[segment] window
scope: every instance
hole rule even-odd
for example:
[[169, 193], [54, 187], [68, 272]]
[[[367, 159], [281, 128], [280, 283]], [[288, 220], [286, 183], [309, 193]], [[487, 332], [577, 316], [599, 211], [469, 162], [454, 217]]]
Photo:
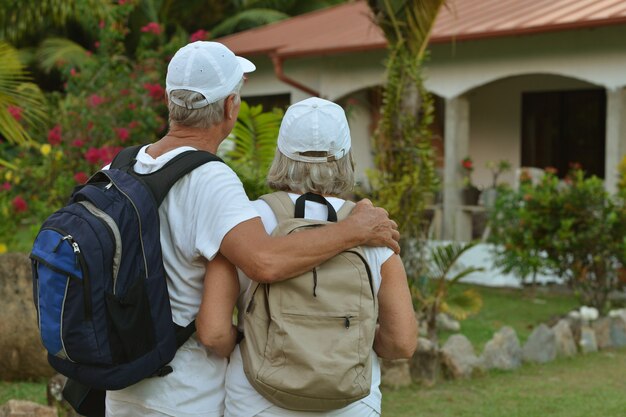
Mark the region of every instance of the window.
[[251, 107], [261, 104], [264, 112], [268, 112], [275, 108], [280, 108], [285, 110], [289, 107], [291, 98], [289, 94], [279, 94], [275, 95], [253, 96], [248, 97], [242, 95], [242, 100], [244, 101]]
[[522, 166], [544, 168], [550, 166], [557, 168], [559, 177], [564, 177], [572, 163], [579, 163], [588, 174], [604, 178], [605, 149], [606, 97], [603, 89], [567, 91], [523, 93], [522, 98]]

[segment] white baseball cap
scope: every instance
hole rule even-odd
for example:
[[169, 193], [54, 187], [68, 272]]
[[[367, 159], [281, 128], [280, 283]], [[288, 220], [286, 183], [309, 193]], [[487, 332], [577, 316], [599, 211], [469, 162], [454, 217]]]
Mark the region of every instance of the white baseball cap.
[[169, 63], [166, 78], [166, 92], [169, 100], [182, 107], [186, 107], [185, 103], [181, 100], [171, 96], [171, 92], [177, 90], [189, 90], [202, 94], [206, 100], [194, 102], [191, 108], [196, 109], [204, 107], [228, 96], [246, 73], [252, 72], [256, 69], [255, 65], [247, 59], [237, 56], [229, 49], [221, 43], [205, 41], [196, 41], [179, 49]]
[[[330, 101], [315, 97], [312, 97], [296, 103], [290, 106], [285, 113], [280, 127], [277, 145], [280, 152], [292, 160], [315, 163], [328, 162], [340, 159], [347, 155], [351, 146], [350, 131], [344, 110], [338, 105]], [[302, 155], [307, 152], [326, 152], [324, 156], [316, 156]]]

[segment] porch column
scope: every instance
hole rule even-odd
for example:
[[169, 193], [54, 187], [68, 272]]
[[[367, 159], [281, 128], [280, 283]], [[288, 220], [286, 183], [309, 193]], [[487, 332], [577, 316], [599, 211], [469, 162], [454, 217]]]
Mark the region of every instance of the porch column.
[[444, 166], [443, 185], [443, 227], [442, 234], [444, 240], [462, 239], [460, 231], [467, 228], [457, 223], [465, 221], [457, 215], [462, 204], [460, 187], [462, 179], [460, 171], [461, 160], [469, 154], [469, 100], [465, 95], [446, 99], [445, 109]]
[[616, 89], [607, 89], [606, 93], [607, 99], [606, 122], [605, 180], [605, 186], [608, 191], [612, 193], [617, 190], [618, 179], [617, 175], [619, 163], [626, 153], [626, 87], [621, 87]]

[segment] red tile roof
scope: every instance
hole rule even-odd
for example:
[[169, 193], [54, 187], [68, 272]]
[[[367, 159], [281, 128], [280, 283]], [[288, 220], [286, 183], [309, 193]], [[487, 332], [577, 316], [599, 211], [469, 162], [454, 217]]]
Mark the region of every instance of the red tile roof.
[[[435, 43], [516, 35], [601, 26], [626, 23], [626, 1], [622, 0], [449, 0], [449, 6], [443, 9], [437, 19], [430, 42]], [[298, 16], [276, 23], [242, 32], [218, 39], [239, 55], [275, 54], [281, 57], [311, 56], [380, 49], [386, 47], [386, 41], [380, 29], [373, 23], [370, 11], [365, 1], [356, 1]]]

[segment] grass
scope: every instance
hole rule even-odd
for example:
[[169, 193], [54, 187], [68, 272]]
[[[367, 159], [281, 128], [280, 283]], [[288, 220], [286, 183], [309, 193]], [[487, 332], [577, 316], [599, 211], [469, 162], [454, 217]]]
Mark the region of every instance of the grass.
[[10, 382], [0, 381], [0, 405], [4, 404], [11, 399], [19, 399], [33, 401], [42, 404], [46, 404], [46, 385], [47, 381], [37, 382]]
[[612, 351], [608, 351], [567, 359], [563, 359], [544, 365], [526, 365], [513, 372], [490, 372], [482, 376], [462, 381], [446, 381], [429, 388], [414, 386], [396, 390], [383, 390], [383, 417], [414, 417], [418, 416], [439, 417], [534, 417], [542, 416], [557, 417], [626, 417], [626, 350]]
[[[494, 288], [459, 284], [452, 288], [451, 293], [460, 292], [470, 288], [477, 290], [481, 294], [483, 301], [483, 309], [477, 314], [472, 316], [461, 322], [461, 331], [472, 343], [479, 353], [484, 346], [501, 327], [506, 325], [514, 328], [522, 345], [534, 327], [557, 316], [561, 316], [578, 306], [577, 300], [572, 296], [562, 291], [549, 292], [545, 290], [538, 290], [534, 296], [529, 289]], [[441, 331], [440, 338], [442, 344], [452, 334]]]

